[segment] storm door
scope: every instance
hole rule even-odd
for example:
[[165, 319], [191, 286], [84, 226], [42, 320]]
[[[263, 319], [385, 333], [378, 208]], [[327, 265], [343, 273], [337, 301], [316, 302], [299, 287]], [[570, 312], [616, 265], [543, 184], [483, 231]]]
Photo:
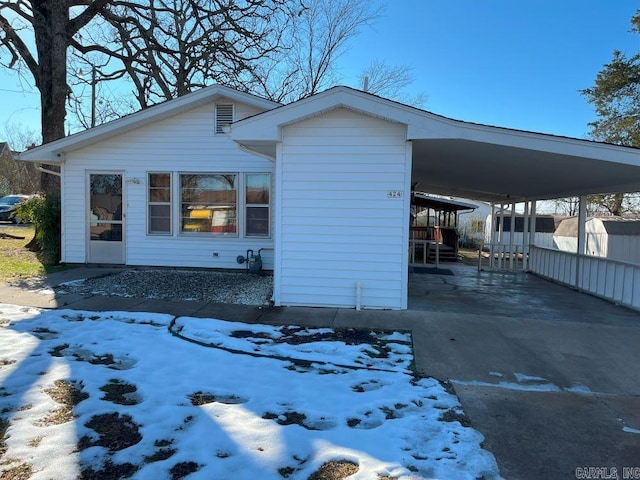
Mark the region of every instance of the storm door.
[[89, 173], [88, 178], [88, 263], [124, 264], [124, 230], [123, 175], [119, 173]]

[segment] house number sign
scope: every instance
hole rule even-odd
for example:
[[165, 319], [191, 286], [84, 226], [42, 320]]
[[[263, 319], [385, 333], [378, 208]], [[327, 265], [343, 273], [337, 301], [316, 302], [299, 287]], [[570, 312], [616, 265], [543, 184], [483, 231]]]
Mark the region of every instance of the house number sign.
[[398, 190], [389, 190], [387, 193], [387, 198], [392, 199], [398, 198], [402, 198], [403, 194], [403, 192]]

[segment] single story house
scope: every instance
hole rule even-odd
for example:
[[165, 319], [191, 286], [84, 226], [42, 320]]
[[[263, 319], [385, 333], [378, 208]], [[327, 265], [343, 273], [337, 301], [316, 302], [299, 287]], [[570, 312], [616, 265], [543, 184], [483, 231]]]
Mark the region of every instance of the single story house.
[[[640, 221], [615, 217], [595, 217], [587, 220], [585, 227], [586, 239], [586, 254], [628, 263], [640, 264]], [[577, 247], [578, 227], [578, 220], [575, 216], [562, 221], [554, 235], [555, 248], [565, 251], [575, 252]]]
[[637, 149], [457, 121], [347, 87], [336, 87], [284, 106], [229, 88], [215, 85], [22, 153], [21, 160], [60, 166], [62, 205], [62, 261], [66, 263], [99, 263], [178, 267], [245, 268], [235, 260], [249, 249], [262, 252], [265, 267], [274, 271], [274, 304], [389, 309], [407, 309], [411, 186], [419, 182], [422, 191], [499, 203], [519, 202], [604, 192], [640, 191], [640, 156]]

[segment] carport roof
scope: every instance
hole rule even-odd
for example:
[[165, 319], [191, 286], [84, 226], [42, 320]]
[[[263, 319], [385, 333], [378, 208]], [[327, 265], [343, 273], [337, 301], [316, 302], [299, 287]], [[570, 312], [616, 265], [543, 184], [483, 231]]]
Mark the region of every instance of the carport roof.
[[345, 108], [407, 126], [407, 140], [412, 142], [412, 184], [417, 184], [420, 190], [433, 193], [496, 202], [511, 202], [547, 199], [601, 193], [640, 191], [640, 149], [619, 146], [591, 141], [477, 124], [455, 120], [346, 87], [340, 86], [282, 107], [276, 108], [232, 124], [230, 137], [244, 147], [275, 159], [276, 144], [281, 141], [281, 128], [285, 126], [337, 108]]

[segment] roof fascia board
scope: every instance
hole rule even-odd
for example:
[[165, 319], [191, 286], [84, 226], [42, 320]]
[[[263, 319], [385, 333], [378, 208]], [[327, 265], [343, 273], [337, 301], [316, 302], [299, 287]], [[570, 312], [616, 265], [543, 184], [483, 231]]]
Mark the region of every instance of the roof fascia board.
[[19, 159], [26, 161], [32, 161], [60, 163], [62, 158], [58, 155], [64, 152], [78, 149], [145, 125], [168, 118], [174, 115], [213, 101], [218, 97], [222, 97], [263, 109], [273, 109], [281, 104], [277, 103], [220, 85], [213, 85], [191, 93], [148, 108], [107, 123], [34, 148], [21, 153]]
[[256, 141], [280, 141], [282, 127], [313, 117], [337, 108], [346, 108], [370, 116], [393, 122], [407, 125], [416, 120], [419, 110], [343, 86], [333, 88], [290, 104], [257, 115], [232, 124], [231, 129], [231, 138], [239, 142], [251, 140]]
[[614, 157], [616, 162], [640, 167], [640, 149], [586, 140], [533, 132], [514, 130], [498, 127], [469, 123], [440, 117], [438, 120], [443, 128], [434, 129], [434, 124], [424, 117], [418, 125], [410, 125], [408, 135], [409, 139], [458, 139], [524, 149], [606, 161], [611, 161]]
[[640, 166], [640, 149], [578, 139], [471, 123], [448, 118], [347, 87], [342, 86], [333, 88], [290, 104], [257, 115], [234, 123], [231, 127], [231, 138], [237, 141], [266, 141], [277, 142], [281, 140], [281, 127], [324, 113], [335, 108], [347, 108], [364, 114], [407, 125], [407, 139], [459, 139], [552, 153], [609, 161], [614, 158], [616, 163]]

